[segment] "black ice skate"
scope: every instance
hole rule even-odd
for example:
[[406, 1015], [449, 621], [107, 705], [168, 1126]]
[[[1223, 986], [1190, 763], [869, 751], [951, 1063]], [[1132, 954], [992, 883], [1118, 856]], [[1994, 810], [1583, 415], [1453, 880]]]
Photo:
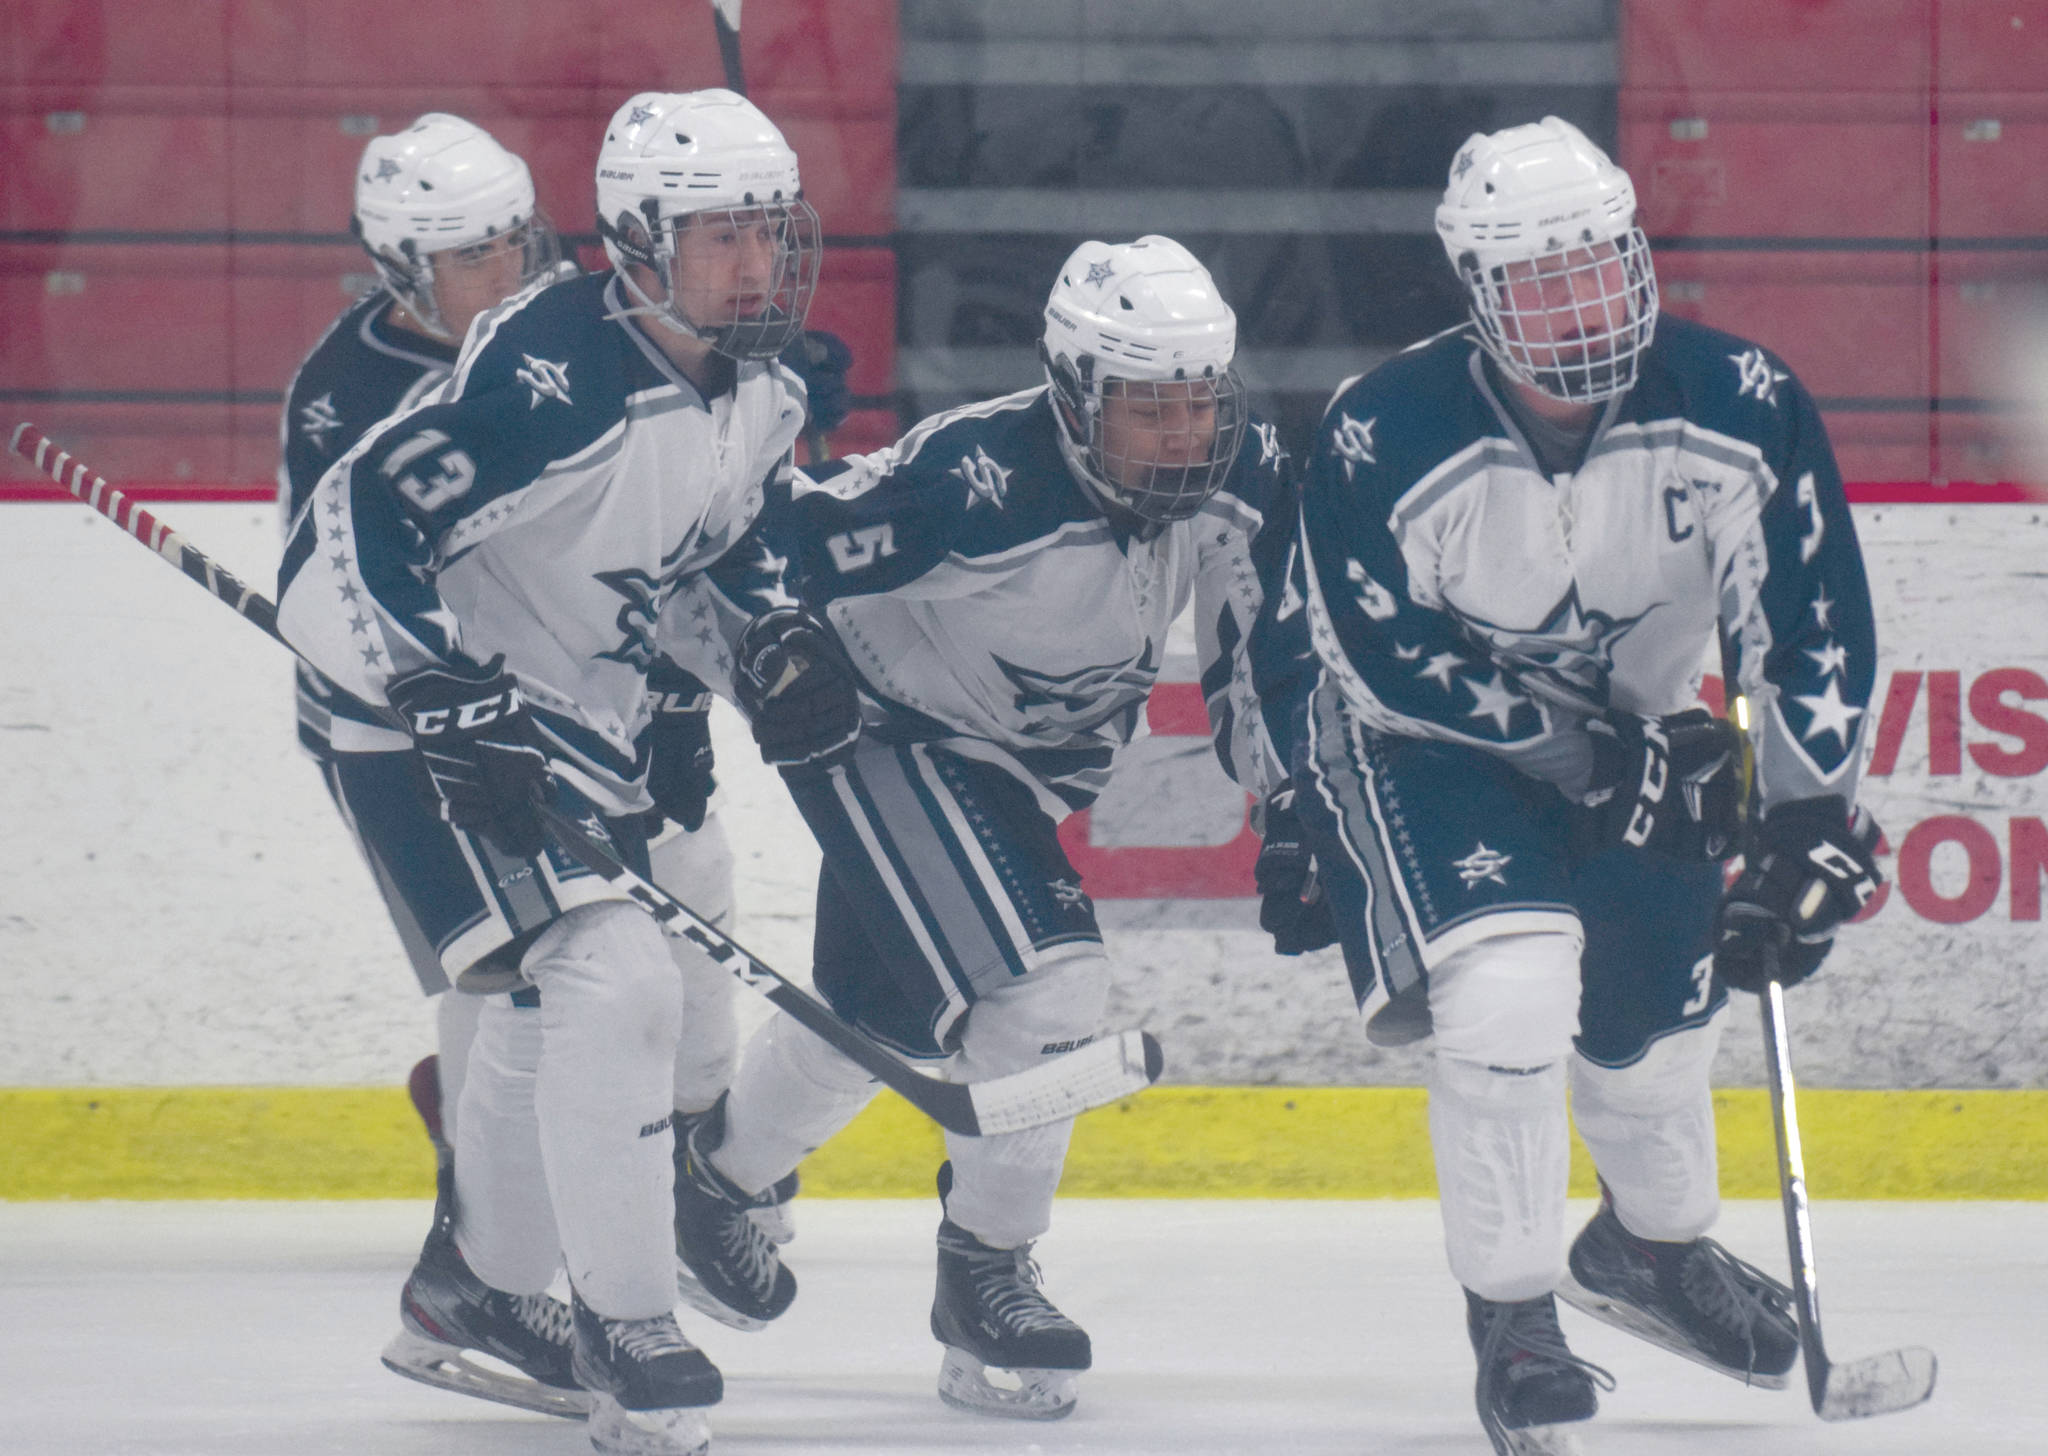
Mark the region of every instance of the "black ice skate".
[[[800, 1191], [800, 1176], [793, 1170], [750, 1200], [750, 1216], [771, 1242], [778, 1246], [786, 1245], [795, 1239], [795, 1225], [789, 1205]], [[693, 1113], [677, 1112], [674, 1126], [679, 1152], [685, 1138], [698, 1125], [714, 1117], [718, 1118], [721, 1134], [723, 1098], [711, 1108]]]
[[645, 1319], [610, 1319], [595, 1313], [572, 1291], [575, 1376], [593, 1394], [589, 1433], [593, 1449], [609, 1456], [707, 1456], [711, 1436], [702, 1408], [719, 1402], [723, 1393], [721, 1372], [682, 1333], [672, 1313]]
[[1598, 1407], [1596, 1388], [1612, 1390], [1614, 1381], [1606, 1371], [1575, 1356], [1564, 1341], [1551, 1294], [1520, 1302], [1491, 1302], [1467, 1290], [1468, 1331], [1477, 1355], [1478, 1373], [1475, 1392], [1478, 1414], [1497, 1456], [1575, 1456], [1581, 1449], [1569, 1426], [1593, 1417]]
[[[945, 1217], [938, 1232], [937, 1286], [931, 1318], [932, 1333], [946, 1348], [939, 1381], [940, 1399], [957, 1408], [1024, 1419], [1054, 1419], [1070, 1413], [1077, 1400], [1077, 1375], [1093, 1363], [1090, 1337], [1045, 1297], [1029, 1243], [1011, 1250], [990, 1247]], [[992, 1382], [988, 1369], [1004, 1370], [1016, 1385]], [[942, 1199], [950, 1184], [950, 1164], [943, 1166], [940, 1181]]]
[[757, 1200], [722, 1175], [705, 1157], [723, 1142], [724, 1133], [724, 1097], [711, 1110], [693, 1119], [687, 1133], [678, 1128], [675, 1150], [675, 1233], [679, 1260], [678, 1295], [686, 1303], [731, 1328], [755, 1331], [782, 1314], [796, 1297], [796, 1278], [781, 1262], [775, 1245], [750, 1216]]
[[[440, 1172], [435, 1221], [399, 1300], [402, 1328], [382, 1352], [382, 1363], [393, 1372], [434, 1386], [543, 1413], [582, 1419], [591, 1405], [571, 1370], [571, 1321], [568, 1306], [546, 1294], [516, 1295], [487, 1286], [468, 1267], [453, 1239], [453, 1168], [445, 1165]], [[513, 1369], [480, 1363], [471, 1356], [485, 1355]]]
[[1624, 1228], [1605, 1197], [1599, 1211], [1574, 1242], [1559, 1295], [1580, 1310], [1668, 1350], [1752, 1385], [1781, 1390], [1800, 1353], [1791, 1291], [1706, 1238], [1674, 1243], [1638, 1239]]

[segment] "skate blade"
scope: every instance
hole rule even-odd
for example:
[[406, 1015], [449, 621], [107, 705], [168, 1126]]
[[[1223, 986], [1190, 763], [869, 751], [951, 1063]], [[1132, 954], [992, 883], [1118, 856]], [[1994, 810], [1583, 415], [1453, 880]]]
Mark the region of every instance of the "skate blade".
[[593, 1449], [608, 1456], [708, 1456], [710, 1441], [709, 1424], [700, 1408], [677, 1408], [643, 1411], [626, 1410], [609, 1394], [596, 1395], [590, 1414], [589, 1435]]
[[1790, 1374], [1771, 1374], [1733, 1368], [1712, 1358], [1661, 1321], [1634, 1306], [1587, 1289], [1568, 1272], [1555, 1290], [1558, 1297], [1583, 1313], [1637, 1337], [1642, 1340], [1744, 1384], [1770, 1390], [1787, 1389]]
[[1016, 1419], [1053, 1420], [1069, 1415], [1077, 1403], [1078, 1371], [1058, 1369], [988, 1367], [967, 1352], [948, 1345], [939, 1378], [938, 1393], [944, 1403], [961, 1410]]
[[588, 1392], [551, 1387], [453, 1346], [401, 1330], [387, 1345], [381, 1355], [382, 1363], [394, 1373], [431, 1386], [540, 1413], [576, 1420], [586, 1419], [592, 1402]]
[[1583, 1456], [1583, 1447], [1577, 1438], [1573, 1423], [1508, 1429], [1501, 1433], [1506, 1444], [1500, 1447], [1501, 1456]]
[[721, 1324], [739, 1331], [751, 1332], [765, 1329], [767, 1322], [737, 1311], [720, 1301], [704, 1287], [687, 1265], [677, 1260], [677, 1294], [681, 1302]]
[[1824, 1397], [1816, 1412], [1827, 1421], [1861, 1419], [1911, 1408], [1931, 1398], [1939, 1365], [1933, 1352], [1923, 1347], [1908, 1347], [1848, 1362], [1828, 1365]]

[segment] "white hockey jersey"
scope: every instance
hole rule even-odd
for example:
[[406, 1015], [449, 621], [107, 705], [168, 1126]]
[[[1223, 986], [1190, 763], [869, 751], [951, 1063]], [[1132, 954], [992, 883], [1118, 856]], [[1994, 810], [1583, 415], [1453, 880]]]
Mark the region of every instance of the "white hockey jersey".
[[1138, 732], [1146, 699], [1159, 674], [1170, 624], [1193, 602], [1201, 684], [1219, 758], [1234, 779], [1259, 794], [1284, 778], [1256, 708], [1246, 647], [1267, 586], [1278, 578], [1294, 511], [1285, 455], [1272, 428], [1256, 423], [1226, 481], [1194, 517], [1142, 538], [1107, 520], [1076, 482], [1061, 456], [1045, 387], [933, 416], [888, 449], [795, 475], [793, 500], [763, 519], [763, 533], [796, 561], [804, 601], [832, 624], [870, 692], [870, 731], [901, 740], [942, 740], [1003, 765], [1030, 783], [1054, 818], [1092, 801], [1107, 781], [1112, 754]]
[[[665, 609], [680, 584], [718, 563], [736, 576], [727, 594], [745, 597], [754, 562], [723, 559], [760, 513], [766, 485], [784, 471], [803, 420], [802, 386], [776, 362], [740, 365], [735, 387], [707, 401], [621, 312], [630, 304], [612, 273], [598, 273], [515, 298], [477, 321], [449, 381], [422, 403], [370, 432], [323, 476], [291, 534], [280, 570], [279, 628], [326, 676], [365, 702], [384, 705], [391, 678], [459, 656], [482, 665], [502, 653], [552, 743], [558, 767], [605, 808], [622, 813], [644, 808], [644, 753], [634, 743], [647, 720], [646, 675], [677, 626]], [[709, 657], [711, 671], [730, 672], [721, 647]], [[688, 643], [693, 664], [707, 655]]]

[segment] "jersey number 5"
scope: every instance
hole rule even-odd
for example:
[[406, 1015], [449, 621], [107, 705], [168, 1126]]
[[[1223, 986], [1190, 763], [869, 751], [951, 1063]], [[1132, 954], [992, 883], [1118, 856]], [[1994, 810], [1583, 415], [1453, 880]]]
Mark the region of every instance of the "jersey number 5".
[[[451, 438], [439, 430], [426, 429], [392, 451], [380, 467], [381, 475], [395, 482], [395, 488], [423, 512], [431, 513], [466, 494], [474, 484], [477, 469], [472, 459], [460, 448], [441, 449], [449, 444]], [[432, 471], [408, 471], [408, 467], [433, 451], [440, 451], [427, 463]]]

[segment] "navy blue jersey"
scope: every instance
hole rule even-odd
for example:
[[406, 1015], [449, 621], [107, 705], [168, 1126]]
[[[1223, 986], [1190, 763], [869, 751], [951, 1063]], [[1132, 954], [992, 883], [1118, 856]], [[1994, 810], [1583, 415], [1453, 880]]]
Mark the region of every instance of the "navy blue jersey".
[[873, 731], [902, 740], [956, 740], [1030, 782], [1054, 817], [1091, 802], [1105, 784], [1114, 750], [1133, 739], [1161, 667], [1170, 624], [1192, 603], [1200, 677], [1219, 758], [1235, 780], [1260, 793], [1284, 776], [1253, 700], [1247, 642], [1269, 583], [1277, 582], [1291, 531], [1293, 504], [1287, 458], [1270, 426], [1255, 422], [1225, 483], [1192, 518], [1140, 536], [1110, 522], [1074, 478], [1061, 454], [1047, 390], [1043, 387], [934, 416], [888, 449], [796, 475], [791, 500], [764, 519], [764, 528], [794, 563], [806, 604], [833, 625], [874, 700]]
[[[423, 397], [446, 378], [458, 354], [455, 346], [395, 327], [390, 320], [392, 297], [381, 289], [362, 296], [343, 310], [302, 363], [288, 388], [280, 425], [279, 506], [287, 532], [322, 474], [372, 426]], [[407, 738], [378, 725], [375, 713], [303, 663], [297, 669], [297, 714], [301, 744], [318, 758], [336, 751], [370, 751], [408, 747]]]
[[483, 664], [502, 654], [548, 738], [558, 768], [608, 813], [643, 809], [648, 669], [663, 655], [721, 687], [731, 668], [721, 645], [701, 646], [674, 609], [680, 589], [717, 563], [743, 577], [775, 575], [769, 561], [726, 561], [759, 512], [767, 485], [785, 474], [803, 416], [801, 386], [775, 361], [733, 365], [732, 385], [707, 399], [624, 313], [632, 304], [613, 274], [601, 273], [522, 293], [477, 318], [449, 380], [419, 403], [371, 430], [324, 474], [294, 526], [280, 569], [279, 625], [288, 640], [345, 690], [380, 705], [394, 676], [463, 658]]
[[1323, 417], [1302, 486], [1300, 537], [1287, 589], [1262, 631], [1260, 673], [1277, 711], [1276, 736], [1295, 737], [1301, 693], [1317, 676], [1331, 681], [1363, 724], [1382, 732], [1479, 746], [1574, 794], [1583, 788], [1591, 763], [1584, 722], [1611, 707], [1653, 715], [1693, 706], [1718, 633], [1729, 640], [1736, 681], [1750, 699], [1765, 803], [1831, 792], [1854, 799], [1875, 669], [1876, 635], [1864, 569], [1835, 461], [1814, 402], [1783, 362], [1755, 344], [1681, 319], [1663, 318], [1634, 388], [1605, 406], [1578, 470], [1546, 475], [1519, 429], [1475, 340], [1462, 328], [1426, 341], [1340, 388]]

